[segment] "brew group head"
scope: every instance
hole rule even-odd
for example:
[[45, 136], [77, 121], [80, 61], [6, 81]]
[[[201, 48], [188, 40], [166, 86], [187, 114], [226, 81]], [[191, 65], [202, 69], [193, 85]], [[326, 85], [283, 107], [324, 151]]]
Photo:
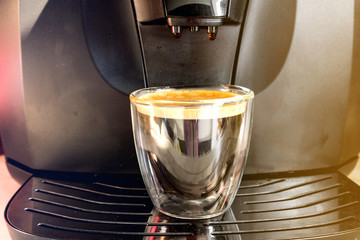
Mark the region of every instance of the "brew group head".
[[193, 32], [197, 32], [203, 30], [207, 35], [209, 40], [215, 40], [218, 33], [218, 28], [225, 23], [237, 23], [241, 22], [243, 12], [246, 2], [245, 0], [223, 0], [219, 1], [209, 0], [186, 0], [182, 1], [176, 0], [164, 0], [160, 1], [152, 0], [135, 0], [134, 3], [138, 21], [142, 23], [149, 23], [160, 22], [164, 20], [171, 30], [172, 36], [179, 39], [182, 35], [182, 31], [187, 30]]

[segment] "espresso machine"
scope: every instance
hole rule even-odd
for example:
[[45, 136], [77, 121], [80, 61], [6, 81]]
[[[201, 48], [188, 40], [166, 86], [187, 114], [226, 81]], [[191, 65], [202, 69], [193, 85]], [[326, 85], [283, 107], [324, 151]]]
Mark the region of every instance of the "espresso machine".
[[[291, 0], [55, 0], [2, 0], [0, 5], [0, 131], [8, 169], [12, 175], [22, 186], [10, 201], [5, 211], [5, 217], [11, 237], [15, 239], [258, 239], [355, 239], [360, 238], [360, 160], [360, 2], [344, 0], [329, 1]], [[139, 171], [133, 141], [128, 94], [142, 87], [172, 85], [204, 85], [209, 84], [234, 84], [250, 88], [256, 93], [253, 128], [248, 160], [242, 183], [231, 209], [222, 217], [201, 221], [187, 221], [170, 218], [154, 210], [145, 190]]]

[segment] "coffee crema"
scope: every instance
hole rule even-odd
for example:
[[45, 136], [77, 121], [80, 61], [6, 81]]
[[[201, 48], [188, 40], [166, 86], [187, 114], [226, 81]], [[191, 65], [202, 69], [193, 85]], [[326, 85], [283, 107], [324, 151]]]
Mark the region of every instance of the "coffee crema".
[[150, 101], [154, 100], [167, 101], [172, 101], [170, 102], [179, 101], [192, 102], [196, 101], [203, 102], [207, 100], [214, 100], [218, 99], [229, 98], [239, 96], [238, 94], [230, 92], [219, 91], [213, 90], [177, 90], [173, 91], [170, 91], [154, 92], [143, 95], [139, 97], [142, 100]]
[[150, 92], [137, 97], [138, 98], [130, 97], [131, 101], [136, 102], [138, 111], [144, 114], [156, 117], [178, 119], [202, 119], [221, 118], [234, 116], [243, 113], [246, 107], [246, 101], [242, 101], [253, 96], [243, 95], [232, 92], [229, 92], [217, 90], [168, 90], [170, 91]]

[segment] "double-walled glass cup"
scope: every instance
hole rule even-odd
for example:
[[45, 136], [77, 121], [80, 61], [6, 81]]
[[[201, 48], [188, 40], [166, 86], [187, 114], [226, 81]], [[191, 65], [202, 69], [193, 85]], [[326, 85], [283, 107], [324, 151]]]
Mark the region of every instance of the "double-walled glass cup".
[[202, 219], [214, 217], [223, 214], [231, 205], [237, 192], [244, 169], [249, 145], [252, 116], [252, 103], [254, 95], [252, 91], [242, 87], [230, 85], [217, 85], [213, 86], [171, 87], [160, 87], [141, 89], [134, 92], [130, 95], [134, 139], [141, 173], [148, 192], [155, 207], [163, 213], [174, 217], [188, 219]]

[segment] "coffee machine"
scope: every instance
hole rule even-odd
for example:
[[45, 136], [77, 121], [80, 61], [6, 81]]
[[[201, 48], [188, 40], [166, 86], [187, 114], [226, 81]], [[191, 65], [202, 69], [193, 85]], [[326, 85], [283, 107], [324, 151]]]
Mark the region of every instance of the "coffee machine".
[[[3, 0], [0, 4], [1, 55], [0, 68], [0, 132], [9, 170], [14, 178], [23, 184], [7, 206], [5, 216], [12, 239], [280, 239], [355, 239], [360, 237], [360, 189], [359, 185], [360, 119], [360, 1], [256, 0], [65, 0]], [[183, 221], [167, 217], [154, 210], [144, 188], [137, 164], [132, 135], [128, 94], [134, 90], [145, 87], [168, 85], [202, 85], [207, 84], [235, 84], [251, 88], [256, 93], [253, 130], [248, 161], [243, 181], [231, 210], [220, 218], [197, 222]]]

